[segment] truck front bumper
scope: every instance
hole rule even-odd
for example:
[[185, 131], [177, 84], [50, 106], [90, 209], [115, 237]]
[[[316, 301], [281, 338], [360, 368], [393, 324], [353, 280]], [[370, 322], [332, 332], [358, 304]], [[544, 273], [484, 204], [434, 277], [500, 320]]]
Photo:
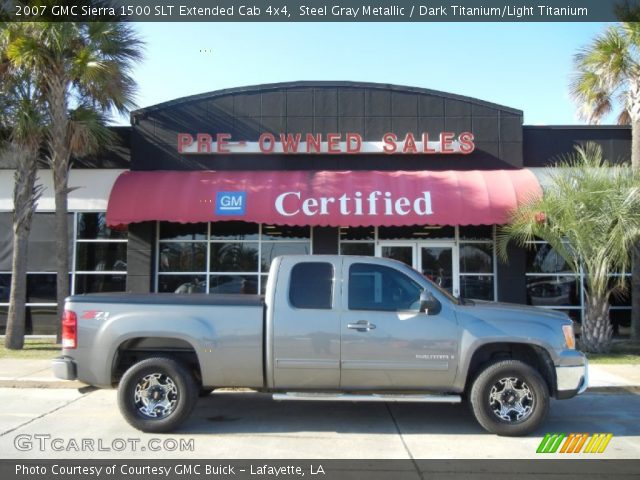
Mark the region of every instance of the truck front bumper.
[[66, 380], [77, 380], [77, 369], [76, 364], [71, 357], [65, 356], [61, 356], [53, 359], [52, 364], [52, 369], [55, 377]]
[[556, 366], [557, 390], [556, 399], [568, 399], [585, 392], [588, 386], [588, 362], [586, 358], [584, 358], [584, 364], [576, 366]]

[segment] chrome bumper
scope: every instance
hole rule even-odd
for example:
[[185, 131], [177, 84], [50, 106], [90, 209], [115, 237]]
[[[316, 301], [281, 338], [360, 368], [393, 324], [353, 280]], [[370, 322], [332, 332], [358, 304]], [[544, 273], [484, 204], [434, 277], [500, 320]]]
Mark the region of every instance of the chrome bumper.
[[556, 367], [557, 388], [557, 398], [562, 399], [570, 398], [576, 395], [582, 394], [588, 387], [588, 362], [585, 357], [584, 365], [574, 366], [564, 366]]
[[77, 371], [75, 362], [69, 357], [61, 356], [53, 359], [52, 364], [52, 369], [55, 377], [66, 380], [77, 380]]

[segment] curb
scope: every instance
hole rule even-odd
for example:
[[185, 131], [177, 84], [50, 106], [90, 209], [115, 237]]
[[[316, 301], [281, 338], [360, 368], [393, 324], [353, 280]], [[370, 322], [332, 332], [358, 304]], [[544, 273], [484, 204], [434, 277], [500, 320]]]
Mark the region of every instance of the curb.
[[616, 394], [640, 394], [640, 386], [597, 386], [593, 387], [589, 387], [586, 392], [593, 393]]
[[54, 381], [40, 380], [0, 380], [0, 388], [22, 388], [57, 389], [79, 389], [88, 387], [88, 385], [78, 381], [66, 381], [62, 380], [60, 381], [52, 380]]

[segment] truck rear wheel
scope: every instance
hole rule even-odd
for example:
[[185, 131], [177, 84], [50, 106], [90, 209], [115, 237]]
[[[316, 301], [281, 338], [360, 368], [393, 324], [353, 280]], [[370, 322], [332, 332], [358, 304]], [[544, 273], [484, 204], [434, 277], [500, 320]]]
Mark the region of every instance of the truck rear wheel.
[[546, 383], [540, 374], [532, 367], [520, 361], [514, 360], [503, 360], [489, 365], [477, 376], [471, 388], [470, 397], [472, 410], [477, 420], [483, 428], [492, 433], [505, 436], [521, 436], [529, 434], [538, 428], [544, 420], [547, 414], [549, 406], [549, 393]]
[[118, 403], [121, 413], [129, 424], [142, 431], [156, 433], [166, 432], [174, 430], [189, 416], [198, 398], [198, 388], [192, 374], [181, 363], [169, 358], [158, 357], [147, 359], [133, 365], [126, 371], [121, 380], [118, 391]]

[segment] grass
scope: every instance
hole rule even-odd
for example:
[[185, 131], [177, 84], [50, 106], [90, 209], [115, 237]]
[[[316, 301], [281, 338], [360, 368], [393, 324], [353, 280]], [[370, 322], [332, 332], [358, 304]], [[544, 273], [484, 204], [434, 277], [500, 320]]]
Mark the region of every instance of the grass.
[[586, 353], [590, 363], [599, 364], [640, 364], [640, 343], [636, 343], [628, 340], [614, 340], [612, 348], [609, 353]]
[[51, 359], [59, 355], [61, 350], [61, 344], [56, 344], [54, 338], [26, 338], [23, 350], [9, 350], [4, 345], [4, 337], [0, 343], [0, 359], [8, 358], [15, 359]]

